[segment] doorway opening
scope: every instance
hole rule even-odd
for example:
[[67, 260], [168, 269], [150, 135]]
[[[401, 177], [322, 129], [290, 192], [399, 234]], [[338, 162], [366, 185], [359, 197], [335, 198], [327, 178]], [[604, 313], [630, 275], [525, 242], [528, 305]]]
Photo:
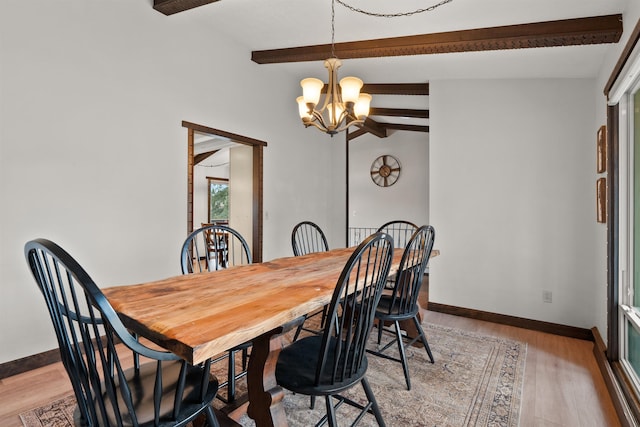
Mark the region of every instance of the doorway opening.
[[[229, 214], [228, 225], [240, 232], [250, 244], [253, 262], [262, 262], [263, 206], [263, 148], [267, 146], [266, 142], [225, 131], [189, 122], [183, 121], [182, 126], [188, 129], [187, 206], [187, 234], [205, 222], [209, 222], [209, 188], [208, 181], [195, 183], [195, 167], [223, 150], [227, 150], [229, 174], [228, 178], [229, 200], [228, 198]], [[204, 214], [199, 208], [196, 198], [204, 201]], [[205, 193], [201, 196], [197, 190], [203, 186]]]

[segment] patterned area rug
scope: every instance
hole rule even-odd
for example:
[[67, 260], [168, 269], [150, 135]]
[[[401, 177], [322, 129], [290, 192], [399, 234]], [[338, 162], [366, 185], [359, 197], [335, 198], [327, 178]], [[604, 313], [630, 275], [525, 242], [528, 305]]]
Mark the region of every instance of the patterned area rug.
[[[426, 325], [425, 330], [436, 364], [430, 364], [424, 349], [412, 347], [407, 349], [412, 386], [412, 391], [407, 391], [401, 364], [370, 355], [367, 377], [372, 387], [387, 425], [396, 427], [425, 426], [457, 427], [464, 426], [489, 426], [514, 427], [518, 425], [527, 344], [468, 332], [437, 325]], [[20, 415], [25, 427], [65, 427], [72, 426], [75, 401], [72, 395]], [[304, 427], [315, 424], [325, 412], [324, 398], [317, 399], [315, 410], [309, 410], [309, 397], [287, 393], [284, 402], [290, 427]], [[355, 417], [355, 409], [343, 404], [336, 413], [340, 424], [348, 425]], [[364, 401], [364, 393], [360, 385], [348, 390], [347, 396], [356, 401]], [[377, 425], [372, 415], [366, 415], [360, 426], [373, 426]], [[239, 422], [244, 426], [254, 426], [252, 420], [245, 416]]]

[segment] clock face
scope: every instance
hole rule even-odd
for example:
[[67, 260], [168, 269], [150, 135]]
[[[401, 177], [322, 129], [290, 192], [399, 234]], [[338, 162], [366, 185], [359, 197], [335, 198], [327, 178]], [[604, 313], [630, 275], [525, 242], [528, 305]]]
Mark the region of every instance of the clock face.
[[397, 159], [390, 155], [384, 155], [375, 159], [371, 166], [370, 172], [373, 182], [379, 186], [386, 187], [393, 185], [399, 178], [401, 168]]

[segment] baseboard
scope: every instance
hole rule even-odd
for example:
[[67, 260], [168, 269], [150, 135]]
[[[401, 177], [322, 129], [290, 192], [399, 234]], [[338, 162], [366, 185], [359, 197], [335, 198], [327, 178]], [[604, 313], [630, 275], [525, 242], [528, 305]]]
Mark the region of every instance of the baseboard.
[[638, 426], [637, 418], [637, 414], [640, 414], [640, 403], [635, 399], [629, 399], [627, 393], [623, 390], [624, 388], [618, 380], [618, 376], [614, 372], [615, 367], [608, 360], [606, 356], [606, 347], [596, 327], [591, 330], [594, 337], [594, 342], [593, 353], [613, 403], [620, 422], [623, 427], [633, 427]]
[[[15, 375], [56, 363], [61, 361], [61, 357], [59, 349], [54, 349], [12, 361], [0, 364], [0, 380]], [[118, 344], [122, 342], [116, 337], [114, 337], [114, 343]], [[94, 338], [94, 347], [97, 345]]]
[[563, 336], [590, 341], [594, 341], [592, 331], [588, 329], [569, 326], [547, 322], [494, 313], [472, 309], [436, 303], [429, 301], [427, 310], [431, 311], [454, 315], [501, 324]]
[[25, 372], [55, 363], [60, 362], [61, 360], [59, 349], [54, 349], [12, 361], [0, 364], [0, 380], [5, 378]]

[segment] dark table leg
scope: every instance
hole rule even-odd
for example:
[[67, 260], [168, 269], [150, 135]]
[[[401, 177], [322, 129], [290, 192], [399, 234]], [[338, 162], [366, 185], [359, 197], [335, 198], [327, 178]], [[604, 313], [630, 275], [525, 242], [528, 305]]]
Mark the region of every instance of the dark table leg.
[[248, 366], [247, 380], [249, 404], [247, 411], [248, 416], [255, 420], [257, 427], [287, 427], [286, 416], [282, 402], [284, 395], [283, 389], [276, 383], [275, 370], [279, 353], [287, 341], [283, 338], [283, 334], [295, 328], [300, 322], [304, 321], [304, 316], [289, 323], [262, 335], [254, 339]]
[[286, 416], [281, 402], [284, 396], [284, 391], [277, 383], [275, 377], [275, 368], [279, 353], [282, 347], [281, 338], [282, 329], [278, 328], [253, 340], [253, 345], [249, 359], [247, 380], [249, 403], [247, 413], [256, 423], [256, 427], [278, 427], [287, 425]]

